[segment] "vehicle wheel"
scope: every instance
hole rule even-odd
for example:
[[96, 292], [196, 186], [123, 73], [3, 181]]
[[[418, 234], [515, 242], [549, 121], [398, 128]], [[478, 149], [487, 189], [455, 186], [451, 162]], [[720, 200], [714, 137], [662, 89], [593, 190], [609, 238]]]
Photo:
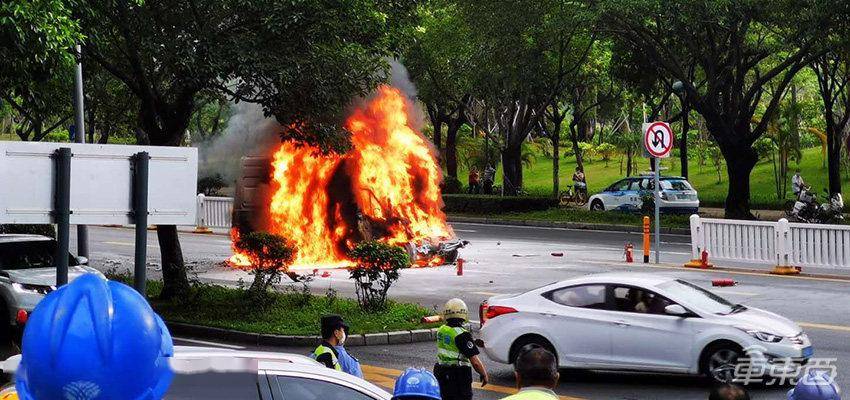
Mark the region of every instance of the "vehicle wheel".
[[458, 250], [452, 250], [444, 255], [443, 264], [443, 265], [447, 265], [454, 264], [456, 261], [458, 257]]
[[721, 343], [712, 346], [704, 352], [701, 362], [701, 371], [710, 379], [716, 383], [725, 383], [732, 382], [735, 377], [735, 373], [739, 358], [743, 355], [743, 351], [739, 346], [729, 343]]
[[509, 352], [509, 363], [514, 364], [522, 348], [530, 344], [534, 344], [544, 348], [555, 356], [556, 362], [558, 359], [558, 355], [553, 345], [546, 339], [538, 335], [530, 334], [532, 335], [526, 335], [519, 338], [513, 343]]
[[575, 201], [578, 206], [584, 206], [587, 202], [587, 194], [581, 191], [579, 192], [578, 192], [576, 196]]
[[11, 323], [10, 310], [4, 299], [0, 299], [0, 346], [5, 346], [12, 342], [13, 342], [15, 336], [13, 330]]
[[783, 208], [785, 215], [789, 220], [793, 218], [793, 211], [795, 203], [795, 202], [791, 200], [787, 200]]
[[600, 212], [605, 210], [604, 204], [603, 204], [601, 200], [597, 199], [591, 203], [590, 210], [593, 211]]
[[559, 205], [562, 206], [568, 206], [572, 199], [568, 191], [561, 191], [559, 195]]

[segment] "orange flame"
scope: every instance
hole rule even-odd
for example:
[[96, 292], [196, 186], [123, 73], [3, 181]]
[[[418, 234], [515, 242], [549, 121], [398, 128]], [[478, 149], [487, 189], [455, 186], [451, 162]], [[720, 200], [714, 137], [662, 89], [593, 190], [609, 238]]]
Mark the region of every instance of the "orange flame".
[[[284, 236], [294, 242], [298, 250], [294, 266], [344, 267], [352, 265], [346, 254], [359, 240], [372, 239], [399, 245], [435, 238], [445, 238], [454, 236], [443, 214], [440, 186], [442, 173], [432, 148], [425, 137], [413, 127], [408, 103], [398, 89], [383, 85], [368, 103], [354, 111], [344, 124], [352, 134], [353, 149], [344, 155], [321, 155], [315, 147], [289, 142], [282, 143], [273, 156], [272, 193], [269, 205], [270, 219], [266, 223], [268, 231]], [[244, 265], [247, 258], [237, 253], [230, 260], [235, 266]], [[239, 233], [234, 230], [233, 237], [237, 238]]]

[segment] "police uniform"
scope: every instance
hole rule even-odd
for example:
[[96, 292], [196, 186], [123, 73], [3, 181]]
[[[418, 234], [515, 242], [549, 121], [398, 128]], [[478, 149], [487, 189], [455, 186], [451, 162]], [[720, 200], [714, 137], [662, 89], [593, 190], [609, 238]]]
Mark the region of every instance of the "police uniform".
[[434, 368], [434, 373], [440, 385], [441, 396], [443, 400], [467, 400], [472, 399], [472, 367], [469, 359], [479, 354], [479, 351], [470, 332], [463, 328], [463, 320], [454, 318], [448, 320], [447, 324], [440, 327], [437, 332], [437, 362]]
[[319, 362], [325, 365], [326, 367], [340, 371], [342, 370], [339, 360], [337, 350], [329, 343], [325, 341], [321, 341], [323, 342], [314, 350], [313, 357]]

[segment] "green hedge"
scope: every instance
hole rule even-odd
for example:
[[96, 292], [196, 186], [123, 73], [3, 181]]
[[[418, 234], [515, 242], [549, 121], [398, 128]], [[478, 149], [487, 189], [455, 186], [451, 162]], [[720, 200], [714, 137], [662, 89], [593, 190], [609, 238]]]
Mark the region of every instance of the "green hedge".
[[557, 200], [549, 197], [510, 196], [480, 195], [456, 194], [446, 194], [442, 196], [445, 204], [444, 212], [455, 213], [494, 214], [509, 212], [521, 212], [528, 211], [545, 210], [558, 205]]

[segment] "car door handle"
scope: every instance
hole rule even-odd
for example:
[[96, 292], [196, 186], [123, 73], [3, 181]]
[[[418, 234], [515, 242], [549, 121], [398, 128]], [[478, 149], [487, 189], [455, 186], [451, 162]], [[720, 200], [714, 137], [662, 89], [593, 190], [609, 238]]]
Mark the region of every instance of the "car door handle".
[[632, 325], [624, 321], [616, 321], [612, 323], [620, 327], [628, 327]]

